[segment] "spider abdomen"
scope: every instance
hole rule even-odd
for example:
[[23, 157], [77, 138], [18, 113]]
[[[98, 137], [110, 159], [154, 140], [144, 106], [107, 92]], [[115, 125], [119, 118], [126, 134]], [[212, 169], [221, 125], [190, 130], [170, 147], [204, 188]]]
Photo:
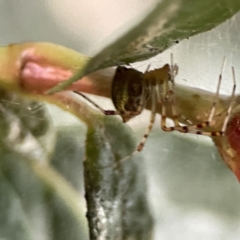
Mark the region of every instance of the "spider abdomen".
[[112, 100], [116, 110], [120, 112], [124, 122], [128, 121], [131, 118], [141, 113], [142, 109], [139, 108], [139, 107], [141, 103], [141, 98], [143, 90], [142, 79], [143, 73], [134, 69], [119, 66], [116, 71], [112, 84]]

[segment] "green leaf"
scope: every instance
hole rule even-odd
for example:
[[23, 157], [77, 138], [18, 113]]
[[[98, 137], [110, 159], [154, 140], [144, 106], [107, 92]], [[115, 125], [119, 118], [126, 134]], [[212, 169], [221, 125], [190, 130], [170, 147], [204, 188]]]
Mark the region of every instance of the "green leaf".
[[146, 185], [141, 156], [137, 154], [124, 162], [120, 161], [135, 150], [134, 142], [128, 127], [115, 118], [105, 117], [98, 123], [93, 126], [89, 126], [87, 134], [86, 147], [86, 160], [84, 164], [86, 198], [88, 207], [87, 216], [90, 228], [90, 240], [102, 238], [103, 239], [134, 239], [138, 240], [151, 239], [153, 227], [153, 222], [152, 217], [149, 212], [149, 209], [146, 197]]
[[231, 17], [240, 10], [240, 1], [236, 0], [231, 0], [227, 1], [223, 0], [204, 0], [200, 1], [184, 0], [164, 0], [159, 3], [157, 3], [146, 17], [132, 29], [123, 36], [111, 44], [90, 60], [86, 67], [82, 68], [73, 76], [70, 79], [51, 89], [48, 93], [53, 93], [66, 88], [74, 82], [78, 80], [85, 75], [102, 68], [135, 62], [149, 58], [165, 50], [179, 41], [200, 33], [210, 30]]

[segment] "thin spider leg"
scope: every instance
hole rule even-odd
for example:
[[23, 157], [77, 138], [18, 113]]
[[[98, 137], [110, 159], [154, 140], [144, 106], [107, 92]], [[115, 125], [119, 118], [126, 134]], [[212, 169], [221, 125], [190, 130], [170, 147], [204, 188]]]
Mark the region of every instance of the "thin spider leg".
[[177, 65], [173, 63], [173, 54], [171, 54], [170, 59], [171, 64], [170, 65], [170, 71], [169, 73], [170, 77], [167, 82], [166, 80], [163, 84], [164, 88], [163, 88], [161, 100], [163, 108], [162, 110], [164, 115], [161, 116], [163, 116], [162, 121], [163, 122], [162, 127], [163, 128], [168, 131], [173, 131], [170, 129], [167, 130], [166, 123], [166, 116], [165, 118], [166, 112], [165, 103], [168, 102], [171, 104], [172, 118], [173, 121], [175, 126], [180, 126], [178, 118], [179, 118], [176, 105], [175, 92], [174, 93], [175, 85], [175, 76], [177, 75], [178, 71], [178, 67]]
[[207, 121], [208, 123], [208, 125], [210, 125], [214, 116], [216, 110], [216, 106], [219, 99], [219, 92], [222, 79], [222, 74], [225, 62], [226, 57], [224, 56], [222, 64], [220, 71], [218, 82], [216, 94], [215, 93], [214, 99], [210, 113]]
[[160, 92], [161, 90], [159, 84], [157, 84], [156, 87], [156, 101], [161, 104], [161, 97]]
[[103, 114], [108, 115], [120, 115], [122, 114], [118, 111], [114, 110], [105, 110], [102, 108], [97, 104], [85, 95], [80, 92], [76, 91], [72, 91], [75, 93], [81, 96], [86, 100], [89, 102], [102, 112]]
[[175, 129], [175, 127], [167, 127], [166, 124], [166, 117], [167, 119], [166, 112], [166, 107], [165, 105], [167, 101], [165, 97], [166, 96], [163, 96], [162, 90], [160, 93], [161, 102], [162, 106], [161, 113], [161, 126], [162, 130], [167, 132], [174, 131]]
[[166, 98], [162, 95], [161, 99], [162, 101], [162, 121], [161, 126], [164, 131], [172, 131], [176, 130], [180, 132], [187, 133], [192, 133], [204, 135], [209, 136], [222, 136], [224, 133], [226, 129], [227, 124], [229, 120], [230, 114], [231, 113], [234, 101], [235, 90], [236, 88], [236, 84], [234, 68], [232, 68], [233, 82], [233, 88], [231, 98], [224, 121], [222, 127], [221, 131], [201, 131], [202, 128], [210, 126], [214, 117], [215, 117], [216, 107], [217, 104], [219, 99], [219, 94], [222, 78], [222, 74], [224, 66], [225, 60], [226, 59], [224, 56], [222, 63], [218, 80], [217, 90], [215, 94], [210, 112], [207, 121], [197, 124], [193, 124], [185, 126], [181, 126], [178, 121], [178, 117], [175, 106], [174, 81], [173, 64], [173, 58], [171, 54], [171, 74], [170, 72], [171, 78], [171, 88], [169, 91], [172, 97], [172, 114], [174, 123], [174, 127], [167, 127], [166, 124], [166, 107], [165, 105], [168, 99]]
[[151, 89], [152, 107], [151, 111], [150, 120], [149, 124], [139, 144], [134, 152], [133, 152], [129, 155], [120, 160], [119, 162], [123, 162], [125, 161], [135, 154], [141, 151], [145, 145], [147, 139], [151, 131], [155, 120], [156, 112], [156, 90], [154, 86], [152, 86]]
[[[177, 111], [175, 95], [174, 89], [175, 85], [175, 78], [174, 78], [176, 75], [178, 70], [178, 66], [177, 65], [173, 65], [173, 56], [171, 53], [171, 58], [170, 75], [170, 79], [169, 79], [162, 84], [164, 88], [163, 89], [160, 93], [159, 91], [160, 97], [160, 101], [162, 105], [161, 120], [161, 126], [162, 130], [169, 132], [172, 131], [177, 127], [181, 128], [178, 118], [179, 117]], [[167, 127], [166, 124], [166, 104], [168, 101], [171, 105], [172, 117], [173, 122], [174, 120], [174, 127]], [[158, 86], [159, 89], [161, 89], [161, 86]], [[169, 101], [169, 97], [171, 98]], [[168, 87], [165, 86], [168, 85]]]
[[140, 105], [138, 111], [134, 112], [130, 111], [124, 111], [124, 113], [120, 112], [121, 111], [111, 110], [105, 110], [102, 108], [97, 104], [89, 98], [84, 94], [80, 92], [74, 91], [73, 92], [81, 96], [86, 100], [96, 107], [99, 110], [104, 114], [107, 115], [120, 115], [122, 117], [129, 117], [129, 116], [133, 117], [140, 114], [142, 110], [145, 107], [142, 105]]
[[150, 68], [150, 64], [149, 64], [146, 69], [144, 73], [147, 73]]
[[232, 66], [232, 71], [233, 83], [233, 87], [231, 96], [230, 101], [230, 103], [225, 117], [223, 125], [221, 131], [223, 134], [226, 130], [227, 124], [229, 120], [231, 113], [234, 103], [234, 99], [236, 88], [236, 82], [235, 71], [233, 67]]
[[191, 128], [192, 129], [196, 131], [196, 128], [199, 129], [210, 126], [212, 122], [213, 118], [214, 116], [215, 118], [216, 106], [219, 99], [219, 93], [222, 80], [222, 74], [226, 58], [227, 57], [224, 57], [221, 65], [220, 72], [218, 79], [217, 90], [213, 99], [213, 101], [209, 115], [207, 121], [205, 121], [199, 124], [193, 124], [188, 126], [187, 125], [189, 132]]
[[191, 121], [183, 115], [180, 115], [180, 118], [184, 121], [188, 123], [189, 125], [193, 125], [193, 122]]
[[138, 152], [142, 150], [151, 131], [155, 120], [156, 112], [156, 91], [155, 87], [152, 87], [151, 92], [152, 102], [152, 106], [150, 120], [149, 124], [143, 137], [142, 138], [142, 139], [138, 146], [136, 151]]
[[170, 59], [171, 62], [170, 69], [171, 72], [170, 73], [172, 78], [170, 79], [173, 80], [174, 83], [174, 78], [178, 73], [178, 67], [175, 63], [174, 65], [173, 55], [171, 52]]
[[[174, 122], [175, 126], [180, 126], [178, 118], [179, 117], [177, 111], [176, 102], [174, 90], [174, 82], [172, 81], [170, 81], [169, 88], [169, 94], [168, 92], [170, 99], [169, 101], [169, 98], [164, 101], [166, 101], [170, 102], [171, 106], [172, 115], [172, 119]], [[166, 84], [168, 84], [167, 81]]]
[[145, 84], [143, 82], [143, 88], [141, 97], [139, 107], [138, 105], [137, 114], [135, 115], [139, 115], [145, 107], [146, 106], [147, 98], [147, 93], [148, 95]]
[[[223, 122], [222, 127], [220, 131], [205, 131], [199, 130], [202, 128], [207, 127], [211, 124], [207, 121], [199, 124], [188, 126], [179, 126], [171, 127], [163, 129], [163, 130], [167, 129], [167, 131], [171, 131], [176, 130], [180, 132], [198, 134], [198, 135], [211, 136], [223, 136], [225, 132], [231, 113], [233, 108], [235, 96], [236, 86], [236, 80], [234, 68], [232, 66], [233, 85], [232, 92], [227, 110], [226, 115]], [[214, 115], [215, 111], [214, 112], [211, 108], [210, 117], [212, 113], [213, 112], [213, 115], [211, 118], [212, 118], [218, 115]], [[219, 93], [218, 93], [215, 95], [215, 99], [218, 99], [219, 97]], [[213, 103], [213, 104], [212, 108], [213, 108], [217, 105]], [[218, 84], [218, 91], [219, 91], [220, 84]], [[219, 77], [219, 82], [221, 81], [221, 77]]]
[[161, 86], [162, 86], [162, 92], [163, 96], [166, 101], [170, 101], [168, 100], [171, 95], [172, 94], [168, 94], [170, 93], [169, 86], [170, 88], [169, 83], [169, 79], [168, 79], [164, 81]]
[[222, 126], [221, 131], [198, 131], [195, 129], [188, 129], [189, 134], [190, 133], [193, 133], [201, 135], [210, 136], [223, 136], [226, 130], [227, 125], [233, 108], [234, 102], [235, 93], [236, 89], [236, 81], [234, 68], [232, 66], [233, 83], [232, 93], [231, 96], [229, 104], [224, 121]]
[[171, 73], [170, 73], [172, 77], [172, 75], [173, 71], [172, 73], [173, 69], [173, 64], [174, 66], [173, 62], [174, 62], [173, 58], [173, 54], [171, 52], [170, 57], [170, 69]]
[[[226, 130], [227, 124], [229, 120], [234, 103], [234, 100], [236, 88], [236, 82], [235, 71], [233, 67], [232, 68], [233, 86], [229, 104], [223, 123], [221, 130], [222, 131], [212, 131], [206, 132], [202, 131], [196, 132], [196, 130], [191, 133], [196, 133], [201, 135], [210, 136], [223, 136]], [[192, 130], [188, 131], [191, 132], [191, 131]]]
[[175, 77], [177, 73], [178, 66], [177, 65], [173, 65], [173, 57], [171, 54], [171, 59], [170, 76], [170, 86], [169, 93], [172, 99], [171, 101], [172, 117], [172, 118], [174, 122], [175, 126], [180, 126], [178, 118], [179, 117], [176, 105], [175, 88]]

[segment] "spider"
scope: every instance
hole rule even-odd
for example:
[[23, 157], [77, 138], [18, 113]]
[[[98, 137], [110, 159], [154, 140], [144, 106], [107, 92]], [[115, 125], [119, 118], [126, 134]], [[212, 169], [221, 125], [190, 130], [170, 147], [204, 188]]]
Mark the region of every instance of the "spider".
[[[215, 123], [214, 118], [223, 114], [222, 113], [215, 115], [216, 111], [216, 107], [219, 100], [219, 92], [222, 78], [222, 74], [225, 58], [223, 60], [220, 73], [218, 79], [217, 90], [213, 98], [207, 119], [196, 124], [194, 124], [183, 115], [179, 114], [176, 103], [175, 90], [175, 77], [178, 72], [178, 66], [173, 63], [173, 58], [171, 54], [171, 65], [167, 64], [160, 68], [149, 71], [149, 66], [144, 73], [132, 68], [128, 68], [121, 66], [117, 67], [112, 84], [112, 100], [116, 110], [105, 110], [81, 92], [73, 91], [80, 95], [106, 115], [120, 115], [125, 122], [138, 115], [149, 105], [151, 109], [150, 121], [145, 133], [135, 151], [124, 159], [124, 160], [135, 153], [142, 151], [148, 137], [152, 129], [155, 119], [156, 114], [158, 111], [161, 115], [161, 127], [163, 131], [170, 132], [175, 130], [184, 133], [190, 133], [214, 137], [219, 137], [224, 136], [234, 103], [236, 84], [234, 68], [232, 66], [233, 84], [232, 93], [226, 110], [220, 131], [212, 128]], [[166, 124], [166, 118], [169, 117], [173, 120], [174, 125], [169, 128]], [[156, 107], [156, 106], [161, 108], [159, 112]], [[179, 122], [185, 122], [184, 126]]]

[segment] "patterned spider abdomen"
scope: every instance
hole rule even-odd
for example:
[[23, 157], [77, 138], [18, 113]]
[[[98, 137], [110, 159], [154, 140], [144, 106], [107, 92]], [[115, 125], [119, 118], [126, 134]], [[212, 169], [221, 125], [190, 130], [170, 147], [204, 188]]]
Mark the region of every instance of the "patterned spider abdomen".
[[[119, 111], [124, 122], [128, 121], [128, 120], [137, 115], [140, 114], [139, 109], [142, 93], [143, 92], [142, 79], [143, 73], [138, 71], [135, 69], [119, 66], [116, 71], [112, 84], [112, 100], [115, 107], [117, 111]], [[131, 112], [130, 116], [129, 114], [125, 115], [126, 112]]]

